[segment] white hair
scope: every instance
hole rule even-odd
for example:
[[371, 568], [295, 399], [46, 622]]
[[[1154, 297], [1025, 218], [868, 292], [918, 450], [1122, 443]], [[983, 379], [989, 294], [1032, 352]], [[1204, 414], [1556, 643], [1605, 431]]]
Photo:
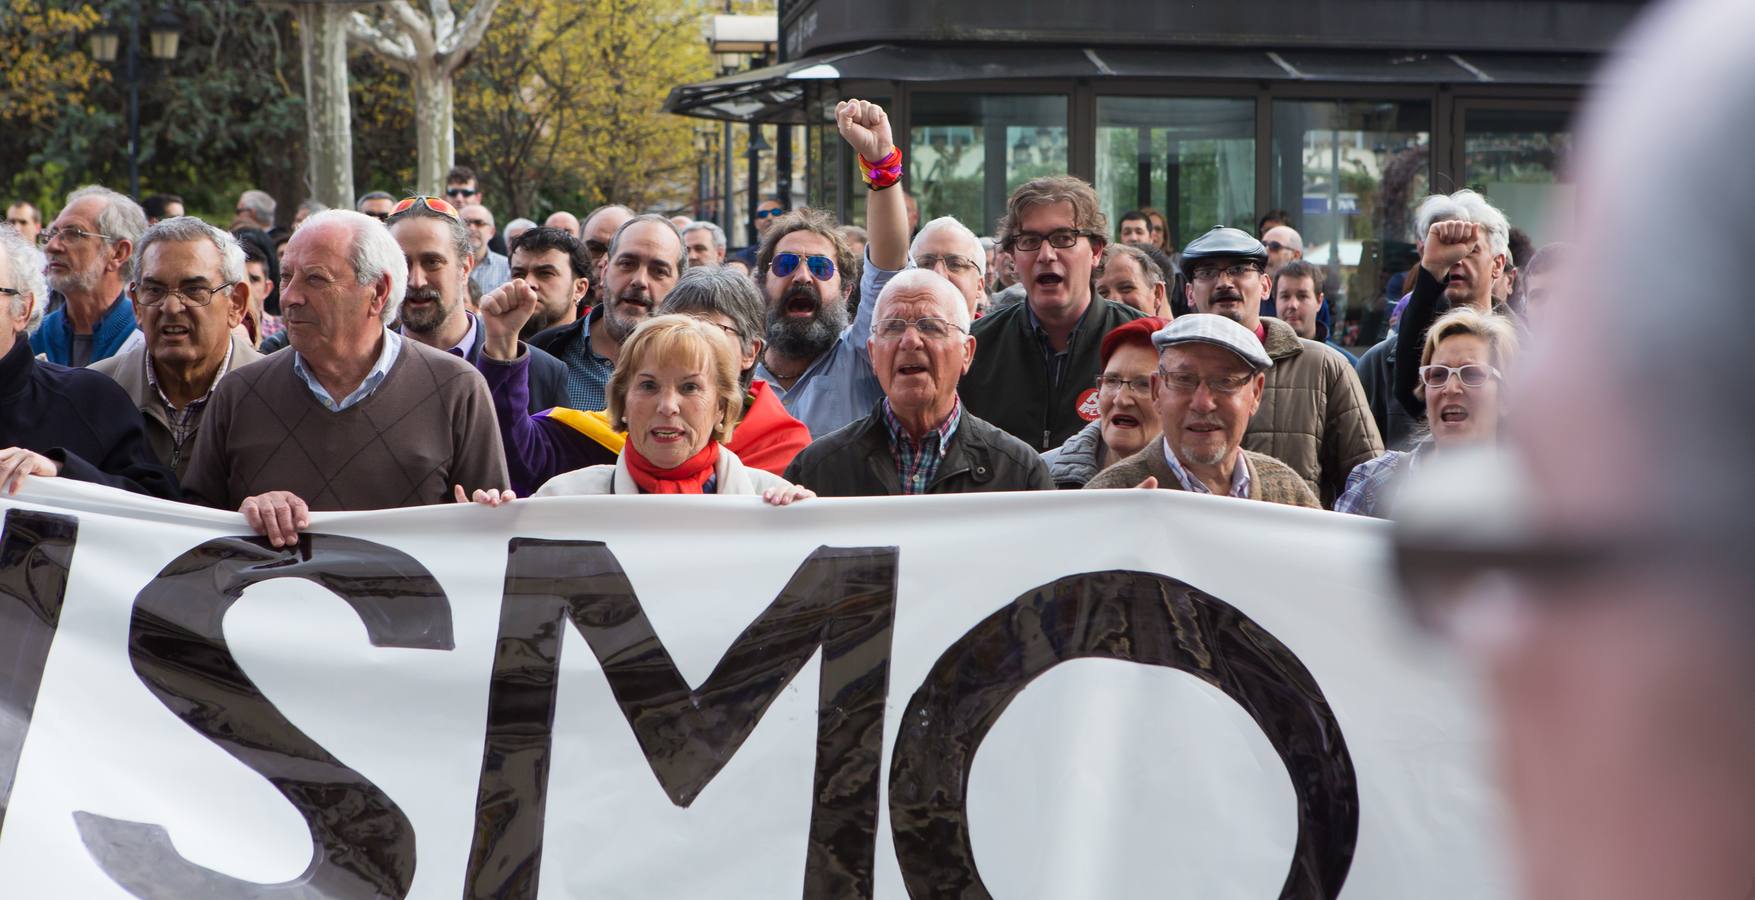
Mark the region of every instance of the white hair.
[[99, 185], [88, 185], [77, 189], [67, 196], [65, 205], [69, 206], [88, 197], [99, 197], [105, 201], [105, 207], [98, 215], [95, 222], [98, 231], [115, 241], [127, 240], [133, 248], [148, 227], [147, 218], [142, 208], [128, 196]]
[[889, 280], [875, 302], [874, 312], [881, 318], [884, 305], [900, 293], [925, 293], [933, 295], [941, 307], [949, 312], [946, 318], [967, 333], [972, 322], [967, 300], [963, 292], [947, 279], [930, 269], [911, 268], [899, 272]]
[[1427, 197], [1419, 206], [1416, 215], [1417, 228], [1416, 241], [1424, 240], [1434, 223], [1452, 221], [1467, 222], [1485, 226], [1488, 236], [1490, 254], [1503, 257], [1510, 266], [1509, 237], [1510, 227], [1506, 216], [1478, 193], [1468, 188], [1449, 195], [1435, 194]]
[[12, 284], [5, 286], [20, 290], [20, 295], [11, 297], [11, 315], [15, 318], [23, 314], [27, 296], [32, 300], [26, 331], [34, 333], [40, 323], [47, 298], [47, 287], [42, 271], [46, 262], [42, 252], [11, 227], [0, 227], [0, 252], [4, 255]]
[[724, 250], [728, 244], [724, 231], [715, 223], [701, 220], [697, 220], [683, 227], [680, 232], [686, 243], [686, 238], [689, 233], [700, 230], [706, 230], [710, 231], [714, 247], [719, 250]]
[[361, 285], [374, 285], [380, 277], [388, 275], [390, 279], [389, 295], [381, 315], [382, 322], [387, 325], [396, 320], [407, 284], [408, 264], [400, 246], [385, 225], [373, 217], [351, 210], [330, 209], [310, 216], [301, 230], [333, 223], [345, 224], [352, 233], [349, 258], [356, 271], [356, 282]]
[[948, 231], [967, 245], [969, 258], [975, 263], [984, 281], [987, 274], [986, 252], [979, 238], [957, 219], [951, 216], [943, 216], [930, 221], [921, 227], [910, 246], [909, 251], [910, 263], [918, 253], [923, 241], [932, 233], [942, 230]]
[[239, 242], [230, 234], [212, 226], [196, 217], [182, 216], [162, 220], [143, 234], [131, 260], [131, 278], [137, 283], [141, 278], [146, 248], [161, 242], [185, 243], [206, 240], [218, 250], [221, 258], [220, 275], [223, 282], [234, 283], [245, 280], [245, 252]]

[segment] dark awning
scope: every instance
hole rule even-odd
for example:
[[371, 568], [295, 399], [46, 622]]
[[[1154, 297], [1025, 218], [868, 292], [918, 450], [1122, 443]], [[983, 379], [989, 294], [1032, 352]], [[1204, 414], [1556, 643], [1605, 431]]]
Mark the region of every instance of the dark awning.
[[1232, 49], [1027, 47], [1011, 46], [876, 46], [814, 56], [674, 88], [665, 103], [665, 111], [700, 118], [802, 124], [807, 122], [802, 102], [804, 85], [810, 81], [885, 80], [912, 82], [945, 82], [977, 80], [1146, 78], [1345, 83], [1445, 84], [1490, 84], [1580, 86], [1589, 84], [1601, 58], [1584, 55], [1410, 53]]

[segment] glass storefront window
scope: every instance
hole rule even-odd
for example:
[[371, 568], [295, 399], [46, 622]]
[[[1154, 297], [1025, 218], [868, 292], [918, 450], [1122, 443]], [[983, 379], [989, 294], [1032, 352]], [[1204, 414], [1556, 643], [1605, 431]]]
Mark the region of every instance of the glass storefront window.
[[920, 208], [922, 222], [944, 215], [954, 216], [978, 234], [991, 234], [1012, 189], [1034, 177], [1068, 171], [1067, 99], [1064, 95], [948, 94], [923, 92], [914, 94], [911, 101], [909, 179]]
[[1209, 99], [1130, 97], [1101, 97], [1097, 98], [1096, 189], [1113, 232], [1118, 226], [1118, 216], [1130, 210], [1149, 207], [1164, 212], [1172, 248], [1179, 248], [1195, 236], [1219, 224], [1253, 230], [1255, 219], [1255, 101], [1248, 99]]
[[1325, 287], [1335, 341], [1348, 346], [1366, 346], [1378, 339], [1387, 328], [1385, 288], [1391, 276], [1413, 265], [1413, 210], [1430, 190], [1431, 110], [1426, 101], [1326, 101], [1282, 100], [1273, 102], [1273, 208], [1287, 210], [1304, 242], [1304, 259], [1329, 268]]
[[1468, 186], [1486, 195], [1508, 218], [1512, 224], [1529, 234], [1535, 247], [1557, 240], [1570, 229], [1574, 187], [1563, 179], [1565, 159], [1570, 146], [1569, 113], [1559, 110], [1526, 110], [1470, 108], [1464, 112], [1464, 180]]

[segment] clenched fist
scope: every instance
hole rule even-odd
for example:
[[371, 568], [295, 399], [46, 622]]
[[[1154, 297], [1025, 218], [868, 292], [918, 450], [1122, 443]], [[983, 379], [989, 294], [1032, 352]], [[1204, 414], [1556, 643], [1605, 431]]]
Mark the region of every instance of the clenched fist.
[[1476, 247], [1486, 243], [1487, 237], [1485, 227], [1475, 223], [1456, 221], [1434, 222], [1426, 236], [1421, 261], [1421, 266], [1442, 283], [1447, 277], [1452, 267], [1472, 253]]
[[518, 278], [506, 283], [482, 298], [480, 310], [484, 333], [483, 352], [491, 358], [508, 361], [518, 357], [518, 337], [522, 328], [536, 312], [540, 303], [540, 296], [524, 279]]
[[839, 132], [851, 147], [869, 162], [876, 163], [885, 158], [895, 148], [891, 123], [882, 107], [869, 101], [853, 99], [838, 103], [836, 109], [836, 119]]

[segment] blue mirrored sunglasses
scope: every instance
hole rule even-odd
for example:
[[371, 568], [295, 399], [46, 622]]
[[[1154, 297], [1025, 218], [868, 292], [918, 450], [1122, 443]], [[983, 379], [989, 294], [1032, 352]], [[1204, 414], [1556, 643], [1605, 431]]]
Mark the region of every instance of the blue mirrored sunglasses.
[[804, 257], [797, 253], [786, 252], [775, 255], [770, 264], [770, 271], [775, 277], [784, 278], [792, 275], [802, 262], [807, 266], [812, 277], [818, 281], [826, 281], [834, 277], [836, 270], [835, 261], [823, 255], [815, 255]]

